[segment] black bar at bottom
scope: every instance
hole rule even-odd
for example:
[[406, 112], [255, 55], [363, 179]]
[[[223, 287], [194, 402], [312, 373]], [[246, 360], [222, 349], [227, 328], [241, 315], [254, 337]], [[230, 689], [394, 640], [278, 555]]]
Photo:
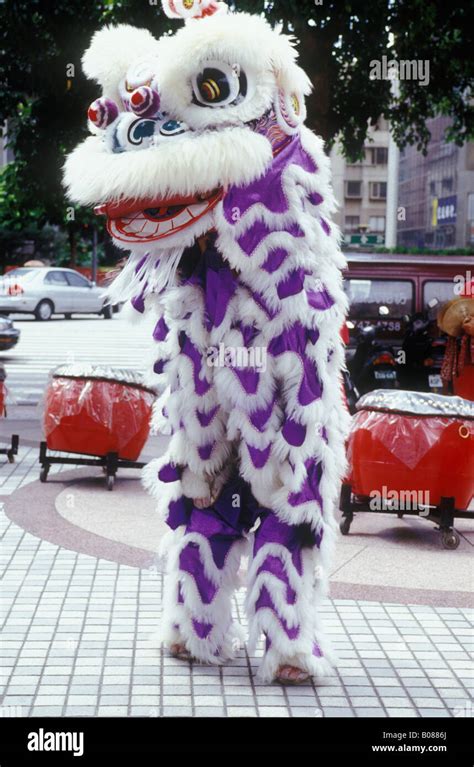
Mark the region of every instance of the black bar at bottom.
[[[132, 757], [137, 766], [144, 757], [160, 757], [164, 754], [252, 754], [280, 753], [297, 756], [303, 753], [314, 756], [314, 764], [320, 764], [322, 758], [345, 757], [348, 765], [354, 758], [363, 759], [363, 763], [407, 763], [416, 760], [416, 764], [472, 765], [472, 719], [466, 718], [387, 719], [367, 718], [326, 718], [319, 716], [300, 718], [158, 718], [58, 718], [0, 719], [0, 764], [4, 767], [14, 767], [32, 764], [98, 764], [106, 757], [120, 756], [125, 763]], [[55, 733], [70, 734], [71, 750], [59, 752], [45, 749], [46, 742], [55, 744]], [[72, 736], [76, 732], [76, 746], [84, 751], [77, 760], [72, 750]]]

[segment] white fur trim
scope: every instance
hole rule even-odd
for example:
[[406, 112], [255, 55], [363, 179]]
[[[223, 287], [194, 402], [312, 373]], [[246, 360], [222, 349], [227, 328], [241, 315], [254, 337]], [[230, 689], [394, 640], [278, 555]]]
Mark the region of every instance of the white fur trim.
[[272, 156], [270, 144], [265, 138], [246, 128], [237, 127], [176, 137], [165, 145], [150, 148], [139, 152], [109, 153], [100, 138], [96, 136], [89, 137], [72, 152], [66, 160], [64, 178], [70, 200], [88, 206], [120, 199], [165, 198], [171, 195], [189, 195], [197, 193], [206, 193], [231, 184], [244, 185], [261, 176], [271, 161]]
[[[168, 558], [161, 639], [167, 645], [176, 642], [184, 644], [194, 658], [204, 663], [218, 665], [234, 657], [240, 646], [243, 636], [242, 629], [232, 621], [232, 609], [231, 598], [237, 582], [237, 575], [242, 557], [248, 544], [246, 539], [240, 540], [233, 544], [229, 552], [222, 570], [215, 566], [209, 542], [198, 533], [188, 534], [178, 531], [168, 551]], [[191, 542], [198, 547], [200, 559], [205, 575], [217, 588], [217, 593], [210, 604], [203, 604], [193, 576], [186, 571], [180, 570], [179, 561], [180, 554]], [[193, 620], [213, 625], [212, 629], [205, 639], [199, 638], [193, 626]], [[185, 604], [179, 604], [177, 598], [179, 583]]]
[[[323, 556], [317, 548], [302, 550], [303, 575], [299, 574], [292, 561], [290, 552], [278, 543], [264, 544], [253, 559], [248, 576], [249, 586], [246, 601], [246, 605], [251, 629], [249, 642], [250, 650], [254, 649], [262, 633], [267, 635], [271, 643], [269, 650], [265, 651], [259, 670], [259, 676], [265, 681], [269, 682], [273, 680], [280, 666], [288, 664], [296, 666], [314, 676], [324, 676], [330, 674], [337, 660], [330, 643], [325, 636], [318, 612], [318, 608], [327, 590], [327, 573], [323, 568]], [[296, 600], [294, 604], [288, 604], [286, 597], [286, 586], [278, 577], [266, 572], [257, 573], [268, 556], [277, 557], [282, 562], [291, 587], [296, 593]], [[270, 595], [276, 611], [266, 607], [257, 609], [256, 606], [262, 587], [266, 588]], [[290, 639], [283, 627], [280, 618], [286, 622], [289, 628], [300, 627], [296, 639]], [[316, 641], [323, 652], [323, 657], [313, 656], [313, 646]]]
[[120, 83], [126, 76], [127, 71], [131, 64], [137, 60], [147, 56], [153, 58], [157, 51], [158, 42], [148, 30], [124, 24], [116, 26], [107, 26], [94, 34], [90, 46], [83, 56], [82, 63], [84, 72], [88, 78], [95, 80], [102, 87], [103, 95], [114, 100], [120, 105], [120, 96], [119, 87]]

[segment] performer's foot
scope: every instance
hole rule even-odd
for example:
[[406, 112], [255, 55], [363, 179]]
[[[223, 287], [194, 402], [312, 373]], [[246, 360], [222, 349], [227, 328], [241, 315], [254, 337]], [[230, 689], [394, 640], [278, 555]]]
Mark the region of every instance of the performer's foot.
[[285, 665], [279, 668], [274, 680], [283, 685], [298, 685], [306, 683], [310, 680], [310, 675], [305, 671], [295, 666]]
[[175, 643], [170, 646], [170, 652], [173, 657], [181, 660], [188, 661], [192, 661], [192, 655], [187, 649], [185, 645], [180, 643]]

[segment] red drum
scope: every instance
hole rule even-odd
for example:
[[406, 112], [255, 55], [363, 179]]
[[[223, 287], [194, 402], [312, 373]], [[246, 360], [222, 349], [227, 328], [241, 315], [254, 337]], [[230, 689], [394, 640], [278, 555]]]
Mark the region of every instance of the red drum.
[[474, 364], [466, 364], [463, 369], [460, 375], [453, 378], [454, 394], [469, 400], [474, 400]]
[[348, 443], [348, 453], [352, 491], [355, 495], [368, 496], [376, 492], [383, 497], [393, 498], [393, 493], [417, 493], [422, 503], [438, 506], [442, 497], [454, 497], [456, 509], [467, 510], [474, 493], [474, 404], [459, 397], [449, 397], [429, 393], [389, 390], [377, 390], [366, 395], [359, 400]]
[[144, 385], [142, 376], [133, 371], [89, 366], [67, 365], [56, 369], [46, 392], [44, 418], [44, 429], [48, 448], [52, 450], [104, 457], [108, 452], [116, 452], [122, 460], [137, 461], [149, 434], [150, 422], [155, 393]]

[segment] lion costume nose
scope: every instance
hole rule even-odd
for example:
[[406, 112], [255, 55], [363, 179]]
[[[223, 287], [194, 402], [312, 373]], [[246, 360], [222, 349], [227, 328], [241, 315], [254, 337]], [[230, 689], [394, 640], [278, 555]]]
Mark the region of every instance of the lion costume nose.
[[102, 97], [95, 100], [88, 109], [88, 118], [92, 124], [101, 129], [105, 129], [106, 128], [115, 121], [119, 113], [116, 103], [108, 98]]

